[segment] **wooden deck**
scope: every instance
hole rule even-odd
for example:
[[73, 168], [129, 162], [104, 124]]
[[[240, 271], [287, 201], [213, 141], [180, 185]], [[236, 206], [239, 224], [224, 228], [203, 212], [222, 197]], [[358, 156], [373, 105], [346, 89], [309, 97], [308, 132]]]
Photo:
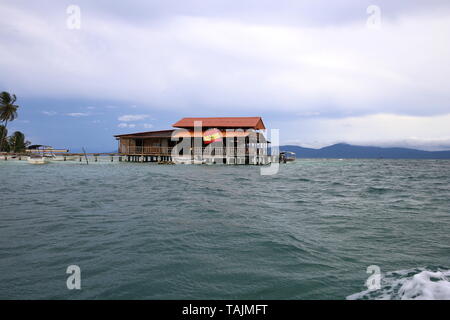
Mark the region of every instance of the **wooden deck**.
[[173, 147], [151, 147], [143, 146], [145, 147], [137, 146], [121, 146], [120, 152], [118, 153], [125, 155], [141, 155], [162, 156], [171, 156], [172, 151]]

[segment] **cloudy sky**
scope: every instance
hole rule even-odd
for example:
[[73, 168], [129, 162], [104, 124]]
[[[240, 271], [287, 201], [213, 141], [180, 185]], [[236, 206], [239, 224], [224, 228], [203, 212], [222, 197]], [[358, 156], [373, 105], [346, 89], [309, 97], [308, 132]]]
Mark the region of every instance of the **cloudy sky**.
[[[450, 149], [450, 1], [313, 0], [214, 0], [114, 1], [98, 0], [44, 1], [0, 0], [0, 90], [17, 94], [20, 107], [19, 119], [13, 122], [10, 130], [22, 130], [32, 142], [79, 150], [83, 145], [89, 151], [113, 151], [117, 146], [112, 134], [163, 129], [185, 116], [263, 116], [267, 127], [280, 129], [281, 143], [317, 147], [339, 142], [369, 145], [414, 147], [429, 150]], [[81, 12], [79, 28], [76, 13], [70, 5], [77, 5]]]

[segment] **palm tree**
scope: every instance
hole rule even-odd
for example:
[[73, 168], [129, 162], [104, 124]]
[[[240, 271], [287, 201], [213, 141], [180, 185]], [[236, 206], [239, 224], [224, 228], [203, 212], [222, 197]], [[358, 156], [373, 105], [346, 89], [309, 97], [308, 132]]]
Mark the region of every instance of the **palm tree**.
[[24, 152], [26, 148], [30, 143], [29, 141], [25, 141], [25, 136], [22, 132], [18, 131], [15, 131], [13, 135], [9, 137], [9, 143], [10, 151], [17, 153]]
[[[7, 134], [8, 132], [4, 125], [0, 125], [0, 141], [1, 139], [0, 145], [3, 140], [6, 140]], [[3, 151], [9, 152], [9, 145], [7, 144], [2, 145], [4, 146], [2, 150], [2, 148], [0, 148], [0, 152]]]
[[[19, 106], [14, 104], [16, 100], [16, 96], [4, 91], [0, 93], [0, 120], [4, 122], [5, 131], [6, 131], [8, 122], [11, 121], [15, 120], [17, 117], [17, 110]], [[0, 150], [2, 150], [3, 144], [6, 137], [5, 132], [4, 132], [0, 140]]]

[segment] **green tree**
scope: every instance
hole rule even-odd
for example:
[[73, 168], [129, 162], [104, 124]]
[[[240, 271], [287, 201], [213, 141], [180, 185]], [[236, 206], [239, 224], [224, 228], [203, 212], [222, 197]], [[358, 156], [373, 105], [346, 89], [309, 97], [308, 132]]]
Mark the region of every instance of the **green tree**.
[[0, 125], [0, 138], [2, 141], [2, 143], [0, 143], [3, 147], [4, 148], [0, 148], [0, 152], [3, 151], [9, 152], [9, 144], [5, 142], [8, 142], [2, 140], [6, 140], [7, 134], [8, 131], [4, 125]]
[[19, 106], [14, 104], [16, 101], [16, 96], [4, 91], [0, 93], [0, 121], [4, 122], [5, 131], [1, 137], [0, 142], [0, 150], [3, 150], [3, 145], [6, 139], [7, 127], [9, 121], [14, 121], [17, 117], [17, 110]]
[[17, 153], [24, 152], [26, 148], [30, 143], [29, 141], [25, 141], [25, 136], [22, 132], [18, 131], [15, 131], [13, 135], [9, 137], [9, 147], [10, 151]]

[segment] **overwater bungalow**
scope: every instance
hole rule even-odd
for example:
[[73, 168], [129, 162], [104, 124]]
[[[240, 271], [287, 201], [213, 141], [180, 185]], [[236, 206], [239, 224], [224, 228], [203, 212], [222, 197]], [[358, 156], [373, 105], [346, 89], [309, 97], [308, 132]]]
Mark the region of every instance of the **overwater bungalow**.
[[267, 150], [270, 142], [266, 139], [263, 132], [266, 128], [261, 117], [215, 117], [213, 118], [184, 118], [171, 125], [174, 129], [123, 134], [114, 136], [118, 141], [118, 152], [126, 157], [128, 161], [149, 162], [166, 161], [170, 162], [201, 163], [250, 164], [266, 164], [269, 160]]

